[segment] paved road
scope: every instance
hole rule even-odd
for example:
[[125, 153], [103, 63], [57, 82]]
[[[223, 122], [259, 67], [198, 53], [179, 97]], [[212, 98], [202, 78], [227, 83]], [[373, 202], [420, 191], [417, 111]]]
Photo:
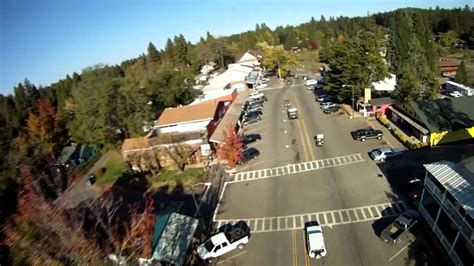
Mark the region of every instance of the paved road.
[[[60, 206], [67, 209], [76, 207], [85, 200], [90, 199], [97, 199], [101, 194], [101, 188], [94, 186], [88, 186], [86, 178], [81, 177], [75, 182], [70, 185], [70, 186], [62, 195], [59, 202]], [[109, 151], [100, 158], [91, 168], [87, 170], [87, 174], [84, 175], [84, 177], [88, 176], [89, 174], [97, 172], [101, 168], [105, 166], [105, 164], [113, 153], [113, 151]]]
[[[254, 231], [251, 242], [244, 253], [233, 253], [219, 262], [227, 266], [234, 262], [244, 265], [307, 265], [319, 263], [330, 265], [402, 265], [398, 259], [406, 257], [406, 250], [398, 251], [404, 246], [392, 247], [385, 245], [377, 238], [372, 227], [373, 221], [385, 217], [393, 217], [408, 207], [397, 197], [384, 177], [384, 173], [378, 165], [371, 161], [367, 154], [372, 149], [387, 145], [384, 140], [370, 140], [363, 143], [352, 139], [350, 131], [369, 126], [365, 119], [349, 120], [347, 116], [338, 114], [326, 115], [322, 113], [312, 91], [299, 84], [295, 84], [276, 90], [270, 90], [265, 92], [269, 100], [264, 109], [264, 121], [245, 128], [246, 132], [257, 132], [262, 134], [264, 140], [252, 145], [261, 151], [261, 156], [240, 169], [240, 173], [235, 174], [232, 181], [224, 185], [224, 193], [216, 216], [217, 224], [246, 219]], [[324, 227], [328, 252], [328, 257], [320, 261], [309, 262], [304, 254], [304, 242], [301, 228], [307, 220], [318, 220]], [[299, 111], [299, 119], [288, 120], [282, 103], [287, 97]], [[325, 147], [315, 147], [313, 136], [322, 132], [325, 136]], [[389, 261], [392, 255], [399, 254]]]

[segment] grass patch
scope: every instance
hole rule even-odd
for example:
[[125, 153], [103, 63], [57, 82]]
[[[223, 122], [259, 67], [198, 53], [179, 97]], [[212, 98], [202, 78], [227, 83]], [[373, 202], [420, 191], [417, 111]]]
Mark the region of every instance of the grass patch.
[[105, 167], [105, 171], [100, 170], [97, 174], [96, 172], [97, 179], [96, 184], [98, 185], [113, 184], [128, 168], [127, 164], [124, 162], [120, 154], [116, 151], [111, 155], [109, 159], [105, 164], [104, 169]]
[[153, 181], [164, 181], [162, 182], [171, 181], [182, 182], [186, 181], [195, 180], [202, 176], [203, 172], [205, 171], [201, 168], [188, 168], [183, 171], [171, 170], [164, 170], [160, 171], [160, 173], [154, 177], [153, 176]]

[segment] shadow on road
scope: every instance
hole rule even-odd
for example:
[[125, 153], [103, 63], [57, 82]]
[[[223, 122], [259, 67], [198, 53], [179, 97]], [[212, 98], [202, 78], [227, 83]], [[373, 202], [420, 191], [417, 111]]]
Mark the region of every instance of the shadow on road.
[[[417, 210], [423, 187], [424, 177], [426, 171], [423, 164], [446, 160], [457, 163], [466, 158], [474, 156], [474, 148], [472, 144], [465, 145], [450, 145], [427, 148], [410, 151], [403, 151], [401, 157], [377, 164], [380, 172], [379, 177], [386, 178], [390, 186], [390, 191], [386, 192], [388, 198], [394, 201], [398, 201], [403, 200], [408, 208]], [[408, 257], [405, 263], [419, 265], [450, 265], [449, 257], [436, 239], [429, 227], [422, 218], [411, 232], [414, 237], [412, 242], [403, 242], [400, 246], [408, 245]], [[392, 219], [382, 218], [374, 222], [372, 226], [375, 234], [380, 237], [381, 231], [392, 221], [397, 217], [392, 217]]]

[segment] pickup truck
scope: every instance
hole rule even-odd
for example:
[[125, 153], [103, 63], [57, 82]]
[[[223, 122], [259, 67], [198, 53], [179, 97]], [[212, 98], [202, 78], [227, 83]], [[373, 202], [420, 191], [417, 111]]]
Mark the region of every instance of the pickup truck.
[[215, 259], [233, 250], [238, 249], [242, 249], [249, 242], [250, 234], [250, 229], [244, 221], [240, 221], [234, 225], [230, 226], [224, 226], [224, 229], [219, 232], [211, 237], [197, 248], [197, 253], [201, 259], [209, 263]]
[[381, 232], [381, 239], [386, 242], [391, 244], [401, 242], [402, 239], [417, 222], [416, 217], [417, 219], [418, 213], [415, 211], [407, 211], [401, 215]]

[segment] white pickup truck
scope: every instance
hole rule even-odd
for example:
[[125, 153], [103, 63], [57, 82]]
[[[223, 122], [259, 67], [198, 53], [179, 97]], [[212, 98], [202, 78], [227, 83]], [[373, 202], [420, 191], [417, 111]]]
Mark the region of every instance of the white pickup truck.
[[215, 259], [233, 250], [237, 249], [242, 249], [248, 243], [250, 236], [250, 229], [247, 224], [243, 221], [239, 221], [238, 223], [232, 226], [223, 226], [227, 228], [216, 234], [211, 237], [197, 248], [197, 252], [200, 258], [205, 261], [209, 263]]

